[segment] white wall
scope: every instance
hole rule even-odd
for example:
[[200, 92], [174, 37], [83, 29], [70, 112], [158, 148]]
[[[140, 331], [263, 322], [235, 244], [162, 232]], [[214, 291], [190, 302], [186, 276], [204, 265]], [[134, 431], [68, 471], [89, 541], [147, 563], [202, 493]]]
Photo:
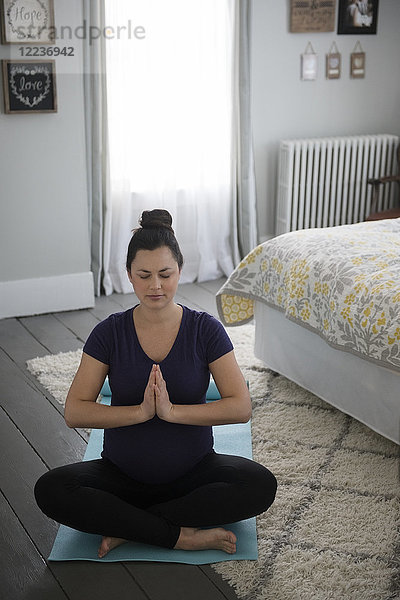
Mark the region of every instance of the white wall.
[[[56, 57], [56, 80], [59, 112], [46, 114], [6, 115], [4, 111], [2, 82], [0, 86], [0, 208], [0, 317], [12, 316], [78, 308], [93, 305], [93, 288], [90, 264], [87, 207], [87, 193], [82, 65], [82, 42], [77, 39], [55, 44], [73, 46], [75, 57]], [[55, 23], [76, 26], [82, 24], [82, 0], [55, 0]], [[21, 59], [19, 45], [0, 45], [0, 58]]]
[[[329, 135], [388, 133], [400, 134], [400, 72], [399, 68], [400, 46], [400, 0], [380, 0], [377, 35], [338, 35], [334, 32], [326, 33], [289, 33], [290, 0], [253, 0], [252, 89], [253, 93], [252, 108], [258, 203], [259, 236], [261, 241], [274, 233], [277, 160], [279, 140], [294, 137], [315, 137]], [[300, 81], [300, 56], [304, 51], [309, 40], [318, 56], [319, 73], [316, 81]], [[342, 56], [342, 74], [340, 80], [325, 80], [325, 56], [334, 40]], [[358, 39], [366, 53], [366, 75], [364, 79], [350, 79], [349, 73], [350, 55]]]
[[[56, 44], [74, 46], [75, 57], [57, 57], [56, 62], [58, 114], [4, 115], [2, 81], [0, 87], [0, 317], [78, 308], [93, 305], [92, 276], [90, 272], [90, 246], [88, 236], [84, 108], [82, 72], [82, 42], [77, 37]], [[378, 35], [339, 36], [335, 33], [305, 34], [289, 34], [289, 0], [253, 0], [253, 45], [252, 52], [253, 120], [258, 200], [259, 239], [274, 233], [277, 153], [280, 138], [387, 132], [400, 133], [400, 80], [398, 63], [400, 54], [400, 0], [380, 0]], [[56, 26], [69, 25], [74, 28], [83, 24], [82, 0], [54, 0]], [[310, 39], [319, 59], [319, 74], [316, 82], [301, 82], [299, 75], [300, 56]], [[326, 80], [324, 70], [325, 54], [335, 39], [342, 56], [342, 76], [340, 80]], [[349, 75], [349, 56], [359, 38], [366, 53], [366, 76], [364, 80], [350, 80]], [[18, 45], [0, 45], [0, 58], [20, 58]]]

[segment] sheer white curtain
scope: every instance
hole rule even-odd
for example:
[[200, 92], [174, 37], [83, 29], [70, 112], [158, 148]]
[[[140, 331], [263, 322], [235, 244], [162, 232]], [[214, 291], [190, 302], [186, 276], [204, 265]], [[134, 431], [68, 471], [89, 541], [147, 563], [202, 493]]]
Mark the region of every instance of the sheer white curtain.
[[131, 21], [132, 29], [139, 24], [145, 28], [145, 39], [130, 39], [123, 35], [106, 43], [109, 168], [110, 212], [109, 216], [111, 245], [105, 260], [104, 286], [106, 293], [132, 291], [125, 271], [125, 253], [131, 233], [144, 209], [167, 208], [173, 216], [173, 225], [185, 259], [181, 282], [214, 279], [233, 271], [231, 228], [233, 207], [237, 184], [234, 156], [236, 151], [234, 91], [235, 83], [235, 0], [105, 0], [105, 22], [115, 30]]

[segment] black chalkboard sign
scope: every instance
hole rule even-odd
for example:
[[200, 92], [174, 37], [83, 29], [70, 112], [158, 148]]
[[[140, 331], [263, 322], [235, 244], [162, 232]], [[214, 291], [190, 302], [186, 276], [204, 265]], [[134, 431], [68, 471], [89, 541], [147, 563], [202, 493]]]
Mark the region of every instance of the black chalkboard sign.
[[9, 114], [57, 112], [57, 106], [55, 72], [55, 60], [34, 61], [12, 60], [2, 60], [3, 81], [5, 113]]

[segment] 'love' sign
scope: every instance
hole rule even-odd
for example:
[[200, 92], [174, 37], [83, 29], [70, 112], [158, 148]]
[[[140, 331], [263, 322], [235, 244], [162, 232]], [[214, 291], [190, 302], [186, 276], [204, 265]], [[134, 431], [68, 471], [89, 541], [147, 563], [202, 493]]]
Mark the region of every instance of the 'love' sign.
[[10, 89], [15, 98], [28, 107], [32, 108], [37, 106], [49, 95], [51, 88], [51, 84], [50, 69], [45, 65], [35, 65], [31, 66], [23, 65], [13, 65], [10, 71]]
[[6, 114], [45, 112], [57, 112], [57, 104], [55, 66], [55, 60], [22, 61], [24, 60], [2, 60], [3, 82], [4, 86], [5, 110]]

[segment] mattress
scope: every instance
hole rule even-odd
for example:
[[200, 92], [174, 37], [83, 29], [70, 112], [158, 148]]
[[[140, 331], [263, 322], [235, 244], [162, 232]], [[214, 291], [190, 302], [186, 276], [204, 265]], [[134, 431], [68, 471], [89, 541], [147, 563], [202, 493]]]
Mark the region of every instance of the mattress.
[[337, 408], [360, 421], [375, 431], [400, 445], [400, 372], [366, 361], [354, 354], [344, 352], [327, 344], [320, 336], [288, 319], [283, 313], [257, 300], [254, 306], [256, 326], [255, 331], [255, 355], [273, 370], [278, 372]]

